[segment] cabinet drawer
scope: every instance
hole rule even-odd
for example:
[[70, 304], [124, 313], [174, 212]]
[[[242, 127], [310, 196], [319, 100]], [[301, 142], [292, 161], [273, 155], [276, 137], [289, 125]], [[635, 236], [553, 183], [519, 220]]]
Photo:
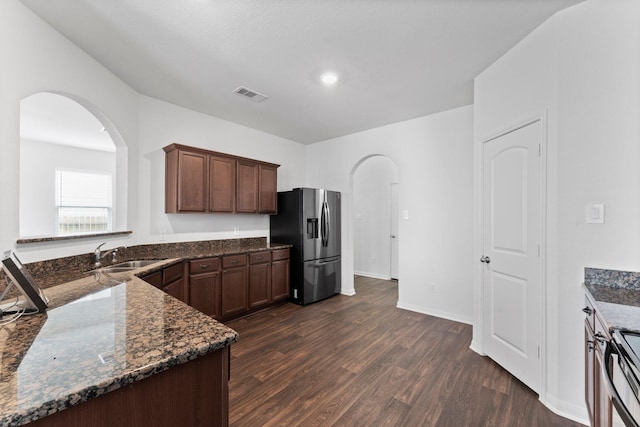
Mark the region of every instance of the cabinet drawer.
[[290, 250], [291, 249], [287, 248], [285, 249], [272, 250], [272, 260], [274, 261], [291, 258], [290, 257]]
[[168, 267], [163, 270], [163, 285], [169, 284], [179, 279], [183, 276], [183, 263], [178, 263], [178, 264]]
[[195, 274], [213, 271], [216, 271], [220, 269], [220, 260], [219, 256], [214, 258], [207, 258], [194, 260], [190, 261], [190, 274]]
[[271, 262], [271, 252], [269, 251], [264, 251], [262, 252], [250, 253], [249, 256], [249, 263], [252, 264], [264, 263]]
[[222, 264], [223, 268], [227, 268], [241, 266], [246, 265], [247, 261], [247, 257], [245, 253], [240, 255], [231, 255], [223, 257]]

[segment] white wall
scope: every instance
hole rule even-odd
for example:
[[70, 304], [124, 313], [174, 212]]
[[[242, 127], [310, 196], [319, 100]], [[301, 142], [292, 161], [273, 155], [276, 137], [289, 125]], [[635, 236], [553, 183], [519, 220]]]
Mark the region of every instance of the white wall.
[[[137, 158], [138, 114], [138, 94], [80, 49], [41, 20], [17, 0], [4, 0], [0, 17], [0, 94], [0, 151], [0, 182], [14, 185], [3, 185], [1, 192], [3, 207], [2, 221], [0, 221], [0, 246], [2, 250], [16, 247], [16, 241], [19, 236], [19, 178], [20, 100], [37, 92], [52, 91], [70, 94], [80, 98], [106, 115], [127, 144], [130, 158]], [[84, 239], [77, 241], [69, 241], [36, 245], [21, 245], [18, 251], [26, 262], [88, 252], [96, 246], [97, 240]], [[129, 161], [129, 181], [134, 183], [133, 190], [129, 192], [129, 201], [136, 199], [137, 162]], [[127, 223], [130, 228], [136, 229], [135, 215], [129, 215]], [[120, 244], [129, 244], [130, 238], [119, 238]]]
[[307, 185], [341, 191], [343, 195], [342, 223], [343, 293], [353, 293], [353, 213], [352, 174], [358, 162], [372, 155], [388, 156], [397, 166], [400, 187], [399, 209], [408, 211], [408, 219], [400, 219], [399, 236], [399, 307], [470, 323], [472, 319], [472, 215], [472, 138], [473, 108], [469, 106], [394, 124], [310, 145], [307, 151]]
[[[640, 3], [633, 0], [604, 1], [592, 0], [560, 12], [540, 27], [477, 78], [475, 82], [475, 210], [478, 214], [480, 179], [477, 172], [481, 156], [479, 142], [489, 135], [535, 115], [547, 114], [547, 202], [545, 259], [546, 263], [545, 340], [542, 345], [545, 356], [545, 374], [540, 399], [554, 411], [587, 423], [584, 401], [583, 368], [583, 315], [580, 310], [585, 299], [581, 286], [584, 267], [640, 270], [640, 175], [637, 166], [640, 162], [640, 89]], [[606, 224], [585, 224], [585, 210], [588, 203], [604, 203], [606, 207]], [[481, 350], [479, 309], [477, 305], [473, 344]], [[479, 242], [480, 228], [476, 222], [474, 258], [480, 256]], [[476, 296], [480, 290], [479, 274], [476, 273]]]
[[[584, 305], [582, 288], [578, 285], [583, 281], [584, 267], [594, 267], [640, 271], [640, 170], [640, 13], [640, 2], [633, 0], [618, 0], [614, 2], [599, 0], [586, 3], [558, 16], [559, 69], [558, 98], [558, 162], [557, 181], [558, 203], [557, 269], [558, 309], [558, 380], [553, 391], [562, 400], [583, 402], [575, 387], [582, 375], [581, 365], [572, 362], [567, 354], [581, 357], [583, 315], [579, 310]], [[585, 206], [590, 203], [605, 203], [606, 224], [600, 225], [585, 224]]]
[[100, 151], [22, 139], [20, 145], [20, 237], [39, 236], [52, 236], [56, 234], [56, 224], [54, 215], [56, 210], [55, 197], [55, 170], [60, 169], [83, 171], [91, 171], [115, 176], [116, 168], [115, 153], [111, 152]]
[[381, 156], [375, 156], [367, 159], [359, 165], [353, 175], [353, 204], [354, 270], [355, 274], [389, 280], [391, 276], [391, 243], [390, 239], [391, 231], [391, 183], [397, 183], [397, 167], [389, 158]]
[[[164, 152], [162, 148], [172, 143], [177, 143], [274, 163], [282, 165], [278, 168], [278, 190], [282, 191], [297, 187], [304, 186], [305, 170], [305, 146], [301, 144], [151, 98], [142, 96], [140, 102], [140, 137], [138, 221], [136, 232], [138, 239], [147, 242], [176, 241], [265, 236], [269, 236], [269, 216], [250, 214], [164, 214]], [[234, 227], [240, 227], [240, 236], [233, 234]]]
[[[278, 187], [282, 190], [304, 185], [305, 146], [297, 143], [139, 95], [104, 67], [30, 11], [17, 0], [3, 0], [0, 18], [0, 118], [0, 182], [16, 184], [0, 186], [3, 208], [0, 224], [0, 250], [16, 248], [23, 261], [29, 262], [91, 252], [100, 243], [107, 239], [106, 248], [163, 241], [188, 240], [239, 237], [232, 234], [233, 227], [240, 226], [240, 237], [266, 236], [268, 232], [268, 215], [164, 215], [164, 159], [162, 147], [174, 142], [201, 147], [280, 164]], [[116, 131], [127, 146], [115, 155], [127, 158], [128, 170], [118, 176], [126, 175], [128, 195], [126, 200], [118, 200], [118, 205], [127, 205], [126, 214], [127, 229], [134, 231], [130, 236], [91, 238], [21, 245], [17, 248], [16, 241], [19, 237], [19, 111], [21, 99], [40, 91], [48, 91], [66, 94], [86, 107], [111, 131]]]

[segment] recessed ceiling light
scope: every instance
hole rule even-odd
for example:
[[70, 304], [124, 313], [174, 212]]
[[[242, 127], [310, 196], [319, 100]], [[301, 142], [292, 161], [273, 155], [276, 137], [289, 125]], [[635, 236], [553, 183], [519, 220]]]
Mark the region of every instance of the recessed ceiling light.
[[322, 83], [326, 86], [331, 86], [336, 84], [338, 80], [338, 75], [334, 72], [329, 71], [322, 74], [320, 78], [321, 78]]

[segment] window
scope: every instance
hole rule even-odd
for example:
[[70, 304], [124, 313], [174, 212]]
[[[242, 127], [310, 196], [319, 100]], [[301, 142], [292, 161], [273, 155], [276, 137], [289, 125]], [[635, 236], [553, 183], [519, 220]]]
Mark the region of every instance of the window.
[[56, 170], [56, 185], [55, 189], [56, 209], [56, 234], [60, 236], [87, 233], [112, 232], [112, 178], [110, 174], [64, 170]]

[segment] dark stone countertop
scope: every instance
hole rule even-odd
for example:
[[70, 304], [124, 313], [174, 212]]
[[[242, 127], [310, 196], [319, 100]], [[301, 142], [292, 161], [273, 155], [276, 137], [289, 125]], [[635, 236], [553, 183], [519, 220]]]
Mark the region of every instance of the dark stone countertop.
[[610, 330], [617, 329], [640, 332], [640, 273], [612, 270], [586, 268], [584, 287], [595, 303], [597, 312]]
[[[118, 247], [116, 263], [129, 260], [139, 260], [143, 259], [160, 260], [173, 258], [184, 259], [191, 259], [213, 257], [287, 248], [292, 246], [287, 244], [270, 243], [263, 237], [257, 238], [247, 238], [215, 240], [169, 243], [140, 245], [128, 247]], [[39, 286], [44, 289], [84, 277], [87, 272], [94, 269], [95, 256], [92, 252], [79, 255], [28, 263], [27, 267]], [[107, 244], [104, 252], [107, 256], [102, 259], [103, 267], [112, 264], [111, 247]], [[1, 277], [4, 272], [0, 272]]]
[[[46, 313], [24, 316], [0, 329], [0, 426], [19, 426], [132, 383], [222, 348], [237, 341], [238, 333], [137, 278], [132, 272], [113, 275], [100, 274], [50, 288], [45, 291], [51, 305]], [[159, 267], [153, 265], [134, 271], [141, 275]], [[160, 261], [160, 266], [172, 264], [177, 260]]]
[[90, 254], [26, 264], [50, 301], [46, 312], [22, 317], [14, 322], [0, 327], [0, 426], [19, 426], [83, 402], [230, 345], [238, 340], [238, 334], [233, 330], [138, 278], [183, 260], [288, 248], [292, 245], [268, 244], [261, 238], [144, 245], [118, 249], [118, 262], [135, 259], [163, 259], [148, 266], [122, 273], [87, 272], [92, 266], [94, 254]]

